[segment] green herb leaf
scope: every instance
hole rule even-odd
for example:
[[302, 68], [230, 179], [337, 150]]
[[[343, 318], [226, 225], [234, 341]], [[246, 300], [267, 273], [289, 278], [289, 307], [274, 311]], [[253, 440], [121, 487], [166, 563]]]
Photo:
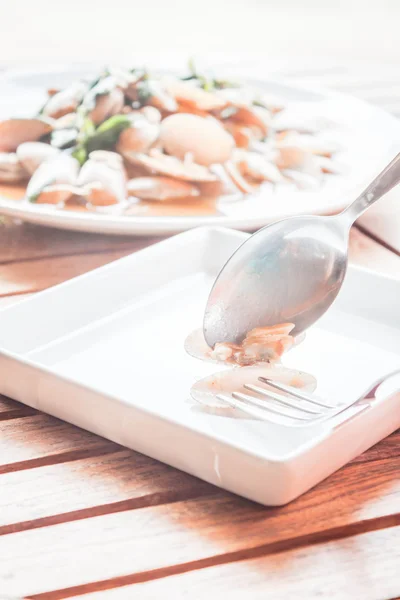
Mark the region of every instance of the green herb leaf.
[[87, 149], [83, 146], [78, 146], [73, 150], [72, 155], [78, 161], [81, 167], [86, 161], [88, 156]]
[[143, 106], [147, 104], [150, 99], [154, 94], [152, 90], [151, 85], [148, 80], [144, 80], [139, 82], [136, 86], [137, 94], [137, 101], [139, 102], [140, 106]]
[[95, 131], [92, 135], [87, 138], [85, 145], [88, 154], [95, 150], [108, 150], [113, 149], [121, 133], [126, 129], [131, 126], [131, 120], [128, 115], [115, 115], [102, 123]]

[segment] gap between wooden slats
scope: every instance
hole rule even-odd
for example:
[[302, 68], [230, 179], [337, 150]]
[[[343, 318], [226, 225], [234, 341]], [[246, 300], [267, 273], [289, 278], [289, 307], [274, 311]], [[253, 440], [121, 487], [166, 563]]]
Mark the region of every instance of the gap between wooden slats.
[[[400, 579], [398, 575], [398, 567], [400, 560], [400, 526], [389, 529], [367, 533], [262, 557], [194, 570], [186, 573], [147, 582], [100, 591], [81, 596], [72, 596], [86, 600], [158, 600], [162, 598], [189, 598], [193, 600], [221, 600], [225, 591], [230, 600], [242, 600], [247, 597], [253, 600], [287, 600], [291, 598], [314, 600], [325, 598], [332, 600], [347, 600], [351, 598], [367, 600], [394, 599], [400, 592]], [[57, 595], [43, 594], [37, 600], [56, 600]]]
[[223, 492], [183, 502], [134, 510], [2, 536], [0, 540], [0, 587], [5, 595], [30, 595], [59, 590], [65, 591], [47, 597], [53, 599], [66, 597], [191, 570], [291, 549], [294, 547], [400, 525], [400, 485], [398, 477], [400, 461], [398, 457], [373, 462], [351, 465], [330, 477], [308, 493], [285, 507], [267, 509]]

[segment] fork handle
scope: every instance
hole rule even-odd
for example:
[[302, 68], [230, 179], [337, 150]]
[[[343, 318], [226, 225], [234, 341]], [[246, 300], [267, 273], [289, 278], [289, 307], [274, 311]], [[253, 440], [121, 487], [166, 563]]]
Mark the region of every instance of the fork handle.
[[357, 219], [373, 204], [400, 182], [400, 152], [368, 186], [351, 205], [340, 214], [339, 218], [342, 216], [350, 219], [351, 225]]
[[[346, 419], [346, 417], [334, 426], [334, 430], [347, 423], [360, 414], [371, 407], [371, 402], [376, 398], [376, 394], [379, 388], [393, 377], [400, 374], [400, 368], [383, 376], [379, 379], [366, 390], [364, 394], [351, 404], [344, 407], [342, 411], [336, 414], [335, 416], [340, 415], [341, 413], [345, 414], [350, 409], [358, 407], [360, 410], [350, 414]], [[400, 386], [399, 390], [393, 391], [390, 395], [400, 392]]]

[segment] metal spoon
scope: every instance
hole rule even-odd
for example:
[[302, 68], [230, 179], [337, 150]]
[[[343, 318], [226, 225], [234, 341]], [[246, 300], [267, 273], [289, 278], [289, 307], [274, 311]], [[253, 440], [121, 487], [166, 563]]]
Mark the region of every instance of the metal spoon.
[[216, 342], [240, 343], [248, 332], [255, 327], [269, 326], [289, 322], [295, 325], [294, 333], [298, 334], [307, 329], [325, 313], [335, 299], [342, 285], [347, 270], [349, 233], [351, 226], [359, 216], [400, 181], [400, 155], [399, 153], [347, 209], [335, 216], [302, 216], [287, 218], [263, 228], [243, 243], [227, 262], [219, 274], [209, 297], [204, 317], [203, 332], [208, 345], [213, 348]]

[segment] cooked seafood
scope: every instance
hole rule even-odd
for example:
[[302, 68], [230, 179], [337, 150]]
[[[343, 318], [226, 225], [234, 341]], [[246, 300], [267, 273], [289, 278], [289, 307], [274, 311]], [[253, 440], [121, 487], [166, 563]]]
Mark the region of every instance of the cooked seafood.
[[[210, 413], [221, 416], [241, 418], [251, 418], [245, 413], [229, 406], [217, 397], [220, 394], [228, 394], [243, 391], [243, 385], [252, 381], [256, 381], [259, 376], [290, 386], [298, 388], [310, 392], [314, 391], [316, 387], [316, 379], [311, 375], [307, 373], [293, 369], [287, 368], [281, 365], [273, 365], [263, 364], [259, 365], [227, 370], [215, 373], [196, 382], [192, 387], [190, 391], [191, 397]], [[266, 398], [265, 402], [275, 402]]]
[[199, 73], [191, 64], [189, 75], [183, 77], [152, 74], [144, 69], [107, 69], [93, 81], [76, 81], [64, 89], [51, 89], [39, 114], [29, 119], [14, 118], [0, 122], [0, 182], [11, 184], [28, 180], [27, 199], [31, 202], [55, 204], [60, 208], [72, 197], [80, 200], [75, 204], [89, 209], [127, 202], [189, 202], [200, 197], [218, 199], [225, 196], [235, 200], [259, 190], [290, 183], [300, 188], [318, 187], [323, 179], [341, 173], [341, 167], [336, 164], [335, 154], [339, 149], [334, 143], [318, 137], [318, 128], [285, 120], [285, 107], [281, 100], [250, 87]]
[[185, 348], [188, 353], [194, 357], [221, 363], [238, 365], [243, 367], [261, 363], [273, 363], [279, 361], [283, 353], [289, 349], [296, 343], [300, 341], [295, 338], [290, 334], [294, 327], [292, 323], [287, 323], [269, 327], [265, 327], [257, 328], [249, 332], [241, 344], [239, 345], [227, 343], [217, 343], [214, 348], [210, 348], [207, 344], [201, 330], [197, 330], [188, 336], [185, 343]]

